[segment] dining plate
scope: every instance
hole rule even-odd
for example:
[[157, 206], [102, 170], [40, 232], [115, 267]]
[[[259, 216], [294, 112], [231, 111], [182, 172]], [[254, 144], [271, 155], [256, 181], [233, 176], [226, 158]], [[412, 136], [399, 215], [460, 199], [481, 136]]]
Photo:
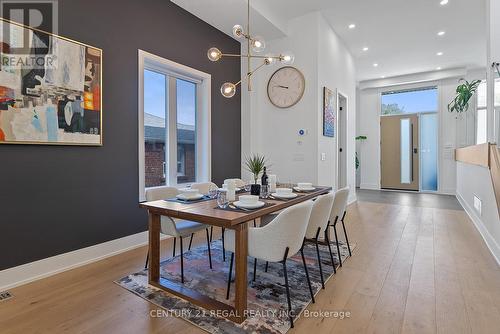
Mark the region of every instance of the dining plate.
[[193, 201], [202, 199], [205, 196], [202, 194], [190, 195], [180, 194], [176, 196], [176, 198], [181, 200], [188, 201]]
[[278, 198], [287, 199], [291, 199], [297, 197], [298, 195], [294, 193], [287, 194], [283, 194], [274, 193], [270, 194], [274, 197]]
[[294, 187], [293, 189], [300, 192], [301, 191], [309, 192], [310, 191], [314, 191], [316, 188], [315, 187], [305, 188]]
[[255, 203], [250, 203], [252, 204], [246, 203], [244, 203], [240, 201], [236, 201], [232, 204], [237, 207], [247, 209], [255, 209], [263, 207], [265, 204], [264, 202], [258, 201]]

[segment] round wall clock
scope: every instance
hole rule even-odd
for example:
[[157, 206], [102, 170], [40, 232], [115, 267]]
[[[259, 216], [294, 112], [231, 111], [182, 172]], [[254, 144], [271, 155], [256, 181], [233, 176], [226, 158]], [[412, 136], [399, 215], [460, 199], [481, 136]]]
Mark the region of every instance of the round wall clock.
[[303, 74], [297, 69], [290, 66], [279, 68], [273, 75], [272, 75], [268, 83], [267, 91], [270, 102], [278, 108], [288, 108], [298, 103], [304, 94], [305, 86], [305, 79]]

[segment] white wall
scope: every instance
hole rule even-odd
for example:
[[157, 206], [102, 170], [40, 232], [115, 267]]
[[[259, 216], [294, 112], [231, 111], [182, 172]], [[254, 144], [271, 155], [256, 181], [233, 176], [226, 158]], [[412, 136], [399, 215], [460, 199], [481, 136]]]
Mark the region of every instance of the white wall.
[[[476, 227], [483, 237], [490, 250], [500, 265], [500, 221], [492, 182], [489, 168], [458, 162], [457, 163], [457, 197], [473, 221]], [[480, 214], [474, 207], [474, 196], [477, 196], [482, 202]]]
[[[364, 189], [380, 189], [380, 131], [381, 93], [385, 91], [434, 86], [438, 86], [439, 106], [439, 122], [438, 183], [440, 193], [455, 194], [456, 184], [456, 164], [454, 160], [454, 148], [461, 147], [475, 144], [475, 113], [473, 109], [463, 115], [458, 116], [448, 112], [447, 106], [454, 96], [456, 87], [459, 79], [455, 77], [413, 84], [401, 85], [393, 85], [386, 87], [360, 90], [358, 114], [359, 122], [357, 135], [366, 135], [368, 139], [358, 145], [361, 164], [360, 187]], [[486, 74], [484, 70], [467, 72], [466, 79], [484, 79]], [[475, 98], [470, 105], [475, 106]], [[370, 168], [362, 168], [368, 166]]]
[[[320, 13], [315, 12], [289, 21], [287, 37], [267, 42], [267, 53], [279, 54], [284, 51], [292, 51], [295, 56], [294, 66], [304, 74], [306, 82], [305, 93], [300, 102], [291, 108], [283, 109], [276, 108], [269, 102], [267, 94], [267, 84], [270, 77], [281, 65], [275, 65], [264, 67], [253, 76], [253, 92], [247, 95], [245, 82], [242, 88], [244, 96], [241, 103], [250, 103], [242, 111], [242, 144], [242, 154], [261, 153], [268, 157], [272, 173], [277, 175], [280, 182], [311, 182], [335, 187], [336, 156], [336, 138], [327, 138], [322, 136], [322, 115], [323, 85], [327, 86], [334, 91], [338, 88], [349, 97], [348, 135], [349, 141], [347, 149], [349, 157], [348, 183], [353, 190], [355, 184], [354, 171], [355, 99], [355, 73], [354, 60], [342, 42], [326, 22]], [[320, 152], [326, 153], [327, 157], [326, 161], [320, 161]], [[299, 129], [304, 129], [307, 135], [299, 136]], [[242, 63], [242, 72], [246, 73], [246, 62]], [[242, 168], [242, 175], [248, 178], [248, 173]], [[255, 60], [253, 67], [259, 64]]]

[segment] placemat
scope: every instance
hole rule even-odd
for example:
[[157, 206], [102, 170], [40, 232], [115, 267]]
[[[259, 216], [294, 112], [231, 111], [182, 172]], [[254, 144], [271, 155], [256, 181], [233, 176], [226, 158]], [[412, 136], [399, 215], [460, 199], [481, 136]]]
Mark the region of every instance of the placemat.
[[198, 200], [184, 200], [176, 198], [165, 199], [165, 201], [172, 202], [180, 203], [185, 204], [191, 204], [198, 203], [211, 200], [213, 199], [206, 195], [204, 197]]
[[244, 209], [238, 208], [234, 206], [234, 208], [232, 208], [229, 206], [226, 208], [221, 208], [217, 206], [214, 209], [237, 212], [244, 213], [252, 212], [272, 206], [276, 205], [276, 203], [265, 202], [265, 205], [262, 207], [255, 209]]
[[296, 192], [297, 196], [292, 198], [283, 198], [277, 197], [270, 195], [269, 199], [277, 201], [283, 201], [285, 202], [291, 200], [296, 199], [300, 197], [305, 195], [305, 193], [300, 192]]

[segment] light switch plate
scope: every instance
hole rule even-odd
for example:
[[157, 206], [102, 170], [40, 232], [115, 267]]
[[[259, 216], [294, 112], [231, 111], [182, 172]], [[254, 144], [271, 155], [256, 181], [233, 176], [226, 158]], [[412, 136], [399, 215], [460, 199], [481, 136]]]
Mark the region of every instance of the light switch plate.
[[482, 213], [482, 203], [481, 199], [474, 195], [474, 208], [478, 213], [480, 217]]
[[325, 161], [326, 159], [326, 153], [321, 153], [321, 161]]

